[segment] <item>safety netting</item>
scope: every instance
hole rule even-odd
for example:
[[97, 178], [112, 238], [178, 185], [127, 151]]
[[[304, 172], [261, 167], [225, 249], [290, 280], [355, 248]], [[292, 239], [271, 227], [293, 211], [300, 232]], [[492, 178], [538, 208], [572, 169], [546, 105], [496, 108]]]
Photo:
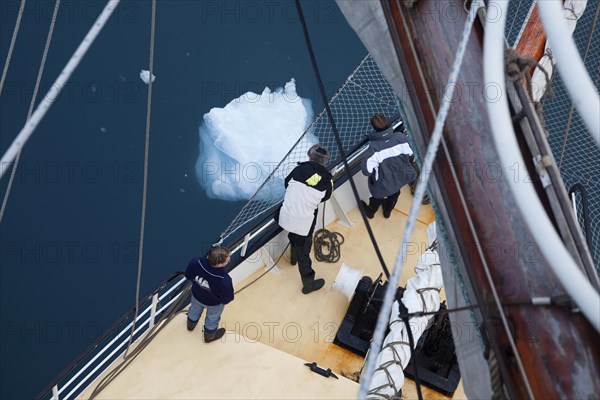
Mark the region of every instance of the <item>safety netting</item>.
[[[366, 140], [366, 134], [372, 131], [369, 121], [373, 113], [380, 113], [391, 119], [400, 115], [400, 104], [391, 87], [385, 79], [371, 56], [367, 55], [328, 102], [340, 136], [344, 153], [350, 153]], [[330, 170], [341, 162], [341, 154], [325, 109], [315, 119], [255, 193], [221, 235], [221, 242], [240, 239], [236, 236], [244, 234], [247, 230], [239, 228], [251, 226], [257, 221], [261, 221], [266, 214], [274, 209], [284, 199], [284, 179], [298, 163], [308, 160], [307, 151], [314, 143], [319, 143], [330, 151], [331, 157], [327, 166]]]

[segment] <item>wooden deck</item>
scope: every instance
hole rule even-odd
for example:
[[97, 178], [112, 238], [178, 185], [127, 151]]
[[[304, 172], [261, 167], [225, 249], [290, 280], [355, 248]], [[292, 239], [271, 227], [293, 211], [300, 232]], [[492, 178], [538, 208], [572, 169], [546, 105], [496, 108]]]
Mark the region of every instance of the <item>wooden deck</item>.
[[[297, 267], [289, 265], [289, 255], [285, 253], [276, 268], [236, 295], [235, 300], [225, 308], [221, 324], [228, 332], [221, 341], [209, 344], [203, 344], [201, 323], [193, 333], [186, 330], [185, 314], [178, 315], [122, 374], [102, 392], [99, 398], [190, 398], [235, 399], [262, 398], [323, 399], [327, 398], [346, 399], [357, 397], [358, 384], [344, 376], [357, 375], [361, 369], [364, 359], [332, 343], [350, 301], [342, 294], [330, 289], [342, 262], [375, 279], [382, 272], [357, 209], [348, 213], [355, 226], [348, 228], [335, 222], [326, 228], [345, 235], [341, 260], [337, 264], [313, 263], [317, 276], [326, 280], [325, 288], [308, 295], [301, 294], [301, 283]], [[396, 210], [390, 219], [384, 219], [380, 211], [371, 223], [388, 268], [393, 267], [406, 219], [404, 212]], [[413, 267], [427, 245], [426, 224], [434, 218], [430, 207], [425, 207], [420, 214], [413, 238], [414, 247], [408, 256], [401, 278], [401, 285], [414, 274]], [[309, 371], [304, 362], [317, 362], [323, 369], [331, 368], [341, 379], [327, 379]], [[416, 398], [414, 383], [407, 379], [404, 389], [404, 398]], [[411, 198], [406, 188], [396, 208], [407, 210]], [[244, 281], [236, 284], [236, 291], [263, 273], [263, 268]], [[425, 399], [447, 398], [423, 387]], [[460, 385], [454, 398], [465, 398]], [[81, 398], [87, 398], [90, 392], [89, 388]]]

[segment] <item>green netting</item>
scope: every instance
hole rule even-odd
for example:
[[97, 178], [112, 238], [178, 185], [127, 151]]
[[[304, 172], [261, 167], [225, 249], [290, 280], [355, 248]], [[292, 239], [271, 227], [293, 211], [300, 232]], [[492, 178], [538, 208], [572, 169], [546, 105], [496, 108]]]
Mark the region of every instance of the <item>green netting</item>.
[[[391, 87], [381, 73], [371, 56], [367, 55], [332, 98], [329, 103], [338, 129], [345, 153], [352, 150], [366, 138], [365, 134], [371, 131], [369, 121], [371, 116], [376, 112], [392, 117], [400, 114], [399, 103]], [[308, 148], [317, 141], [327, 148], [331, 153], [331, 159], [328, 168], [330, 169], [340, 162], [341, 157], [335, 138], [324, 109], [315, 119], [296, 144], [287, 154], [221, 235], [221, 241], [225, 241], [243, 226], [249, 225], [262, 214], [271, 209], [283, 199], [284, 191], [284, 179], [299, 162], [306, 161]]]

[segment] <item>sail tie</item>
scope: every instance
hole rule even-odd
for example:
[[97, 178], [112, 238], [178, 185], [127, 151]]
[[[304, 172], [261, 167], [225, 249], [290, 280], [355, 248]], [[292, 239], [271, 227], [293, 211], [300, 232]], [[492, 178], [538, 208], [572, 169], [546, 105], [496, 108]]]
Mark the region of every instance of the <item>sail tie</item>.
[[526, 87], [529, 98], [533, 105], [541, 125], [548, 136], [545, 124], [542, 103], [534, 100], [532, 81], [530, 71], [533, 67], [537, 67], [544, 74], [546, 82], [546, 92], [549, 97], [553, 97], [553, 91], [551, 77], [547, 70], [535, 60], [530, 57], [523, 57], [513, 49], [509, 48], [505, 50], [505, 61], [507, 78], [510, 82], [514, 83], [522, 80], [526, 80]]

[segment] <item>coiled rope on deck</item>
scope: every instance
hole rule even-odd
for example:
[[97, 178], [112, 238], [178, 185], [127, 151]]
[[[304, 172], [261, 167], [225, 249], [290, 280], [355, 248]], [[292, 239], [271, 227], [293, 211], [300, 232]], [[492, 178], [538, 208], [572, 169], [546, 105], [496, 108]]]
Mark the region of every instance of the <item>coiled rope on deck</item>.
[[315, 257], [317, 261], [322, 262], [334, 263], [338, 262], [341, 256], [341, 246], [344, 242], [344, 236], [338, 232], [331, 232], [324, 228], [316, 231], [314, 235], [314, 247]]
[[314, 234], [314, 245], [315, 259], [320, 262], [337, 263], [341, 257], [341, 246], [345, 240], [344, 236], [338, 232], [331, 232], [325, 228], [325, 206], [323, 206], [322, 223], [323, 228], [318, 230]]

